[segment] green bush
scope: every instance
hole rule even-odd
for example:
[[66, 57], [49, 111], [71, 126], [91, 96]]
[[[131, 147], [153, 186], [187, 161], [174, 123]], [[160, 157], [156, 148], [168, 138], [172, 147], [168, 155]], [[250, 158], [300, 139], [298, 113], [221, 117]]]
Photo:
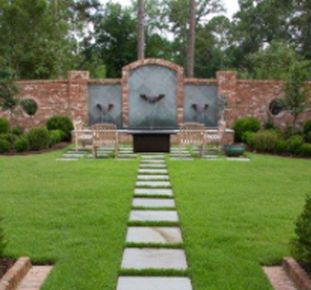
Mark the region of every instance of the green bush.
[[303, 137], [299, 135], [295, 135], [291, 137], [286, 141], [287, 143], [287, 151], [292, 154], [297, 155], [301, 153], [301, 149], [303, 144]]
[[17, 136], [21, 136], [24, 132], [24, 129], [23, 128], [18, 126], [18, 127], [13, 128], [12, 130], [11, 128], [11, 133]]
[[303, 144], [301, 148], [301, 152], [302, 156], [307, 157], [311, 157], [311, 144], [304, 143], [306, 144]]
[[246, 118], [241, 118], [235, 121], [233, 128], [235, 132], [235, 141], [237, 142], [241, 142], [242, 140], [243, 134], [246, 132], [256, 132], [260, 130], [260, 124], [258, 120], [256, 118], [252, 117], [244, 117]]
[[17, 140], [15, 143], [15, 148], [17, 152], [23, 152], [28, 150], [28, 139], [24, 136], [23, 136], [18, 139]]
[[310, 131], [311, 133], [311, 119], [307, 121], [306, 121], [304, 125], [304, 129], [303, 129], [305, 134], [309, 133]]
[[248, 132], [250, 131], [243, 133], [242, 141], [248, 145], [250, 147], [248, 148], [254, 149], [254, 137], [256, 133], [254, 132]]
[[50, 141], [50, 145], [53, 145], [59, 143], [64, 139], [65, 133], [61, 130], [51, 130], [50, 132], [49, 130]]
[[305, 142], [310, 143], [311, 143], [311, 131], [307, 133], [304, 135], [304, 138]]
[[252, 138], [253, 147], [256, 151], [261, 152], [270, 152], [268, 153], [274, 152], [276, 144], [280, 139], [280, 136], [278, 132], [274, 130], [261, 130], [254, 134]]
[[1, 134], [0, 137], [1, 139], [6, 140], [9, 144], [9, 149], [13, 149], [14, 147], [15, 142], [17, 138], [17, 136], [11, 133], [7, 133], [5, 134]]
[[287, 144], [286, 140], [281, 139], [276, 141], [275, 146], [274, 152], [278, 154], [283, 154], [287, 153]]
[[306, 199], [304, 210], [298, 218], [296, 222], [296, 227], [295, 229], [296, 237], [293, 241], [292, 246], [292, 252], [294, 256], [298, 261], [304, 265], [311, 271], [311, 194], [309, 194]]
[[71, 139], [71, 131], [73, 130], [73, 126], [72, 122], [69, 117], [63, 116], [52, 116], [47, 122], [47, 126], [48, 130], [61, 130], [65, 133], [64, 138], [62, 141], [70, 141]]
[[0, 258], [3, 257], [3, 253], [6, 245], [6, 243], [3, 231], [1, 224], [2, 223], [2, 219], [0, 216]]
[[0, 153], [5, 153], [9, 152], [10, 149], [10, 145], [8, 141], [4, 139], [0, 139]]
[[30, 151], [31, 150], [39, 150], [48, 148], [50, 140], [49, 137], [49, 133], [47, 129], [45, 128], [33, 128], [26, 134], [27, 138]]
[[9, 132], [9, 124], [8, 120], [4, 118], [0, 118], [0, 134], [5, 134]]
[[38, 106], [36, 102], [32, 99], [24, 99], [22, 100], [21, 100], [20, 104], [24, 111], [30, 116], [31, 116], [35, 115], [38, 109]]

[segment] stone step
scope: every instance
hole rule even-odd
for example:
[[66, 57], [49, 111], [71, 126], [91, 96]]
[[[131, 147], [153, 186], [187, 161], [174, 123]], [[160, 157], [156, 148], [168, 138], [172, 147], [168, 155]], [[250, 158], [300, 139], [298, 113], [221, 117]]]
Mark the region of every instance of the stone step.
[[17, 290], [39, 290], [42, 288], [41, 287], [51, 271], [53, 267], [54, 266], [33, 266], [25, 276], [19, 284], [16, 289]]
[[141, 174], [153, 174], [151, 175], [156, 174], [168, 174], [168, 173], [167, 169], [139, 169], [138, 173]]
[[64, 154], [63, 153], [62, 158], [80, 158], [84, 157], [84, 154]]
[[161, 270], [166, 269], [183, 270], [187, 270], [187, 265], [186, 258], [184, 250], [178, 249], [152, 249], [146, 248], [142, 249], [138, 248], [126, 248], [123, 255], [122, 264], [122, 269], [134, 269], [138, 270], [147, 269], [157, 269]]
[[136, 221], [143, 222], [163, 222], [161, 221], [168, 222], [178, 222], [178, 216], [176, 211], [172, 210], [132, 210], [130, 213], [129, 221], [134, 222], [138, 222]]
[[173, 191], [171, 189], [167, 189], [159, 188], [158, 189], [152, 188], [153, 189], [145, 188], [137, 188], [134, 190], [134, 194], [137, 196], [146, 195], [150, 195], [167, 196], [173, 196]]
[[174, 160], [179, 160], [186, 161], [190, 161], [195, 160], [193, 158], [189, 157], [172, 157], [169, 159]]
[[164, 158], [163, 160], [159, 159], [160, 160], [155, 159], [157, 160], [147, 159], [145, 160], [141, 160], [141, 164], [166, 164]]
[[298, 289], [294, 283], [287, 274], [283, 268], [284, 267], [278, 266], [271, 266], [269, 267], [263, 267], [263, 269], [269, 280], [271, 284], [275, 290], [298, 290]]
[[57, 161], [77, 161], [80, 159], [74, 158], [58, 158]]
[[191, 282], [189, 278], [183, 277], [119, 277], [117, 286], [117, 290], [192, 290]]
[[146, 181], [149, 180], [147, 181], [158, 180], [169, 180], [169, 176], [167, 175], [138, 175], [137, 179], [140, 180]]
[[176, 227], [129, 227], [127, 233], [126, 242], [131, 243], [144, 243], [165, 244], [177, 244], [183, 242], [180, 228]]
[[175, 207], [175, 203], [174, 199], [165, 199], [149, 198], [134, 198], [133, 201], [132, 205], [136, 207], [156, 208], [163, 208], [161, 207], [173, 208]]
[[143, 155], [140, 157], [144, 160], [163, 160], [164, 158], [164, 156], [162, 155]]
[[136, 183], [136, 187], [145, 188], [164, 188], [171, 187], [171, 183], [168, 181], [137, 181]]

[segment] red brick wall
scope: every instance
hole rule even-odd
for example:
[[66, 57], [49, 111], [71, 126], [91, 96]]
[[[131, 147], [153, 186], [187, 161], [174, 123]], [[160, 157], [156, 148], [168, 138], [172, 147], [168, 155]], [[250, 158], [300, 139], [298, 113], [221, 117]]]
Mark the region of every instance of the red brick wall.
[[[236, 76], [236, 72], [228, 71], [221, 71], [217, 73], [217, 79], [192, 79], [184, 78], [183, 69], [175, 64], [159, 59], [147, 59], [143, 61], [137, 61], [123, 68], [123, 72], [122, 79], [89, 80], [89, 73], [84, 71], [74, 71], [68, 72], [68, 80], [28, 81], [20, 81], [16, 83], [20, 89], [20, 97], [25, 98], [32, 98], [39, 104], [39, 109], [33, 119], [22, 112], [18, 112], [13, 116], [12, 121], [13, 125], [20, 125], [28, 128], [33, 126], [44, 125], [47, 119], [55, 114], [66, 115], [73, 119], [81, 119], [88, 123], [88, 83], [99, 83], [122, 84], [123, 118], [125, 126], [128, 122], [128, 77], [129, 71], [143, 65], [152, 64], [158, 64], [169, 68], [177, 72], [177, 109], [178, 123], [183, 122], [183, 114], [184, 84], [214, 84], [218, 85], [218, 97], [226, 97], [227, 106], [225, 112], [225, 118], [229, 127], [231, 127], [235, 119], [244, 116], [254, 116], [264, 123], [268, 118], [269, 114], [269, 104], [274, 99], [283, 96], [283, 90], [284, 82], [277, 81], [237, 80]], [[275, 124], [284, 128], [288, 122], [291, 122], [291, 116], [285, 112], [273, 117]], [[299, 117], [299, 122], [302, 123], [307, 119], [311, 119], [311, 112], [310, 110]], [[0, 111], [0, 116], [6, 116], [8, 114]]]

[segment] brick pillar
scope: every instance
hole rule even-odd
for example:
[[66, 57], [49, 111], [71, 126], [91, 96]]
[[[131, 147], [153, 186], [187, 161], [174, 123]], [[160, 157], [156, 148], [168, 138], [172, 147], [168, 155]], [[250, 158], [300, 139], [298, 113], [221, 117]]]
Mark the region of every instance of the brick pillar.
[[226, 105], [224, 114], [224, 118], [227, 124], [227, 127], [231, 127], [234, 120], [234, 111], [233, 111], [235, 106], [237, 94], [236, 90], [237, 88], [237, 73], [234, 71], [220, 71], [218, 72], [217, 72], [218, 94], [218, 99], [220, 102], [220, 99], [224, 97], [225, 99]]
[[88, 91], [89, 71], [68, 71], [68, 96], [69, 109], [70, 117], [74, 120], [81, 119], [83, 122], [88, 123]]

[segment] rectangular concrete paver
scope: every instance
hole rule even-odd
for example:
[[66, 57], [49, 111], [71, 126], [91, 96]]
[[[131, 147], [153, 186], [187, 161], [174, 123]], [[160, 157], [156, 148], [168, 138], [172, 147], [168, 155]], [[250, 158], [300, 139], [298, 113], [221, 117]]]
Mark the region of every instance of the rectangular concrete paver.
[[171, 186], [171, 183], [168, 181], [140, 181], [136, 182], [136, 187], [141, 187], [146, 188], [144, 187], [158, 188], [162, 187], [166, 188]]
[[133, 201], [132, 205], [138, 207], [144, 207], [149, 208], [147, 207], [156, 208], [160, 208], [164, 207], [173, 208], [175, 207], [175, 203], [174, 199], [166, 199], [148, 198], [134, 198]]
[[136, 188], [134, 191], [134, 193], [136, 196], [147, 195], [147, 196], [150, 195], [167, 196], [173, 196], [173, 191], [171, 189], [155, 188]]
[[178, 216], [176, 211], [172, 210], [132, 210], [130, 214], [130, 216], [129, 220], [133, 222], [135, 221], [144, 222], [159, 222], [163, 221], [172, 222], [178, 222]]
[[191, 282], [189, 278], [179, 277], [120, 277], [118, 280], [117, 290], [192, 290]]
[[154, 159], [156, 160], [150, 159], [143, 159], [142, 161], [141, 159], [141, 164], [166, 164], [164, 159]]
[[168, 174], [168, 173], [167, 169], [139, 169], [139, 174]]
[[17, 290], [40, 290], [40, 289], [53, 267], [54, 266], [33, 266], [23, 279], [16, 289]]
[[146, 243], [167, 244], [171, 244], [182, 243], [182, 239], [181, 230], [176, 227], [129, 227], [127, 233], [126, 242], [133, 243]]
[[166, 269], [187, 270], [187, 265], [186, 258], [184, 250], [180, 249], [166, 249], [132, 248], [126, 248], [123, 255], [122, 265], [122, 269], [134, 269], [138, 270], [145, 269]]
[[284, 270], [281, 266], [272, 266], [270, 267], [263, 267], [263, 269], [267, 276], [271, 284], [275, 290], [298, 290], [295, 285], [290, 279]]
[[169, 176], [167, 175], [138, 175], [137, 180], [150, 180], [148, 181], [155, 180], [169, 180]]
[[140, 167], [142, 169], [148, 169], [157, 168], [161, 168], [165, 169], [167, 168], [165, 164], [141, 164]]

